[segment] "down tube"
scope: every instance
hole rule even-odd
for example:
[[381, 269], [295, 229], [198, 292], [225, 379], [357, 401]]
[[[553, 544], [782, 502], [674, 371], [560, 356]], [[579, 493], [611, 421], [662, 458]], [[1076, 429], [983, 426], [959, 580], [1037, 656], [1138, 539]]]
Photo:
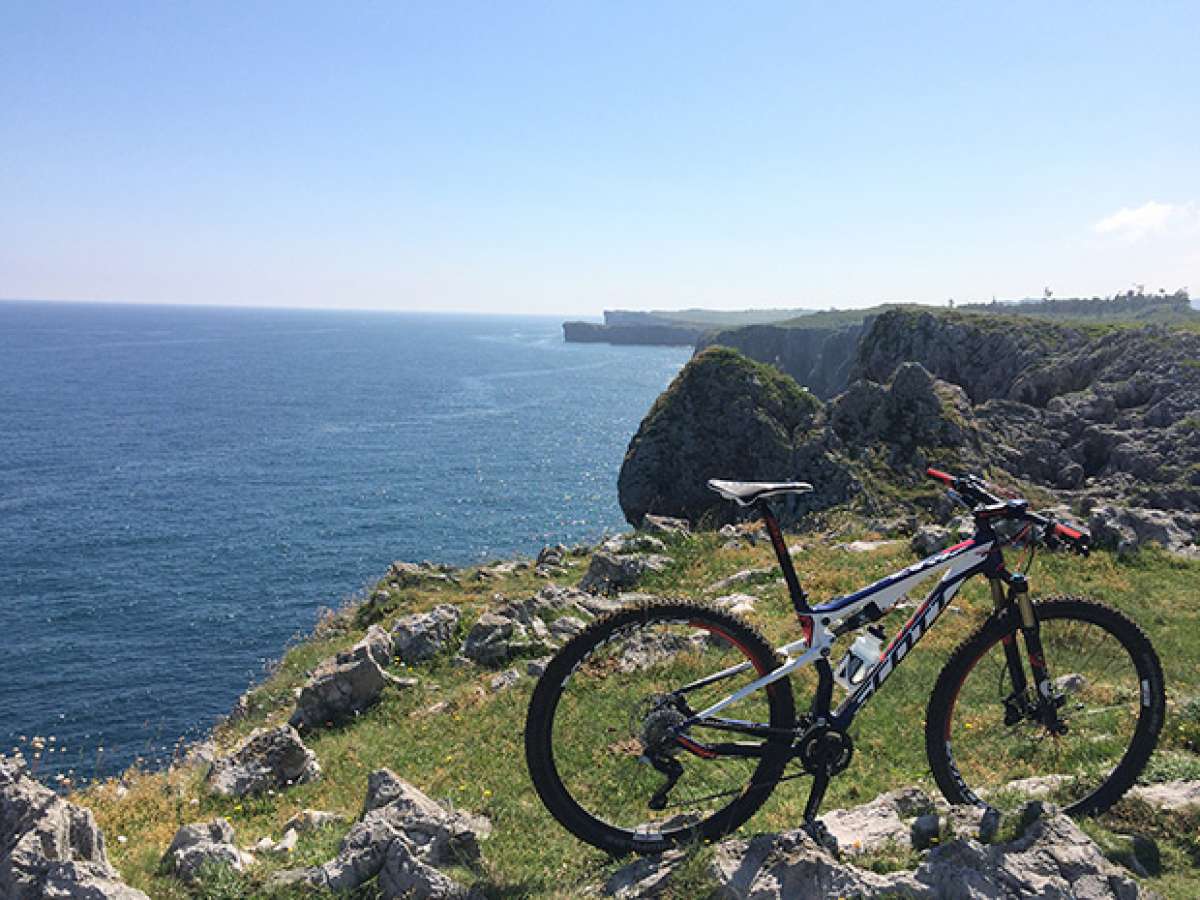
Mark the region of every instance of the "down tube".
[[853, 694], [847, 697], [832, 716], [833, 726], [845, 729], [856, 715], [942, 614], [964, 582], [973, 576], [992, 568], [991, 542], [972, 549], [970, 557], [984, 556], [984, 560], [971, 562], [970, 566], [958, 571], [950, 570], [930, 593], [890, 644], [861, 687]]

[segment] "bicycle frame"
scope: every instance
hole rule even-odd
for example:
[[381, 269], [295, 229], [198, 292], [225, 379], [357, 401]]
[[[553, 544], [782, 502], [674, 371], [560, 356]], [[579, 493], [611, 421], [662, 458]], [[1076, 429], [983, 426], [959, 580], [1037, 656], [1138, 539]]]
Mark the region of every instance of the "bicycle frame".
[[[819, 683], [812, 713], [813, 721], [822, 721], [837, 730], [844, 730], [942, 614], [965, 581], [978, 574], [1002, 580], [1008, 577], [996, 534], [985, 524], [973, 537], [888, 576], [848, 596], [836, 598], [811, 608], [799, 583], [777, 523], [764, 502], [761, 509], [787, 581], [793, 603], [804, 627], [805, 637], [776, 649], [787, 660], [784, 664], [689, 718], [679, 730], [696, 726], [763, 735], [767, 730], [763, 724], [716, 718], [719, 711], [808, 665], [817, 665]], [[828, 662], [833, 644], [840, 634], [879, 618], [914, 587], [940, 570], [944, 575], [910, 617], [857, 688], [832, 712], [829, 707], [832, 693], [832, 673]], [[751, 664], [747, 662], [713, 674], [679, 689], [680, 694], [747, 670]], [[702, 745], [683, 738], [680, 744], [693, 752], [702, 749]]]

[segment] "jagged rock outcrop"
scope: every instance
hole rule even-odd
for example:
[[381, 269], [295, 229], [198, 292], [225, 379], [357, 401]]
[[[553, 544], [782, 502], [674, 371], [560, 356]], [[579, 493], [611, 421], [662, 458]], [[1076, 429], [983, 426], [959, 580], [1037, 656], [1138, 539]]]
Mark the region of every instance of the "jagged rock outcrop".
[[690, 533], [690, 526], [686, 519], [648, 514], [643, 517], [641, 524], [642, 529], [652, 534], [685, 535]]
[[[1086, 515], [1091, 506], [1166, 511], [1174, 521], [1155, 538], [1147, 538], [1128, 522], [1116, 524], [1099, 545], [1130, 548], [1151, 540], [1193, 553], [1200, 531], [1200, 331], [1162, 326], [1112, 327], [992, 313], [900, 308], [865, 317], [844, 392], [829, 401], [828, 418], [847, 452], [886, 450], [882, 463], [918, 468], [924, 461], [914, 448], [942, 447], [962, 457], [962, 465], [978, 471], [988, 466], [1058, 491]], [[776, 364], [804, 381], [807, 367], [823, 365], [821, 354], [805, 347], [797, 359], [784, 358], [774, 345], [795, 338], [790, 327], [766, 324], [757, 339], [736, 344], [754, 359]], [[906, 415], [888, 409], [897, 380], [911, 396]], [[930, 392], [913, 377], [913, 363], [930, 372], [940, 410], [936, 415]], [[728, 334], [754, 333], [745, 328]]]
[[[1109, 861], [1099, 847], [1066, 816], [1049, 810], [1046, 815], [1031, 822], [1017, 839], [1001, 844], [983, 844], [977, 838], [980, 818], [972, 813], [958, 818], [972, 825], [957, 829], [958, 837], [932, 848], [914, 869], [879, 874], [841, 859], [802, 830], [762, 835], [749, 840], [727, 840], [717, 846], [706, 871], [715, 897], [731, 900], [821, 900], [832, 897], [880, 898], [897, 896], [935, 900], [1006, 900], [1013, 897], [1046, 897], [1079, 900], [1131, 900], [1148, 895], [1129, 872]], [[621, 898], [643, 898], [661, 895], [669, 885], [673, 868], [685, 857], [680, 851], [640, 860], [617, 871], [604, 885], [603, 894]], [[932, 808], [932, 802], [917, 790], [898, 791], [884, 807], [889, 822], [898, 809]], [[910, 824], [897, 816], [891, 832], [893, 844], [909, 840], [919, 817]], [[879, 812], [879, 800], [855, 810], [843, 811], [848, 819], [859, 819], [868, 824], [875, 822], [867, 807]], [[952, 824], [956, 819], [953, 810], [947, 817]]]
[[392, 563], [382, 582], [389, 587], [400, 589], [427, 587], [441, 585], [455, 585], [459, 583], [456, 571], [452, 566], [427, 562], [416, 563], [397, 561]]
[[940, 831], [936, 808], [930, 797], [919, 789], [911, 787], [882, 794], [866, 804], [847, 809], [834, 809], [822, 815], [821, 820], [843, 854], [856, 855], [881, 849], [889, 845], [905, 848], [925, 849], [930, 845], [930, 836], [936, 838]]
[[660, 554], [633, 553], [620, 555], [603, 551], [599, 551], [593, 555], [588, 569], [579, 583], [580, 590], [596, 593], [614, 594], [634, 588], [643, 576], [648, 572], [662, 572], [671, 562], [671, 558]]
[[180, 827], [163, 857], [162, 864], [164, 869], [184, 881], [191, 882], [200, 877], [202, 870], [210, 866], [226, 866], [241, 872], [245, 866], [253, 861], [253, 857], [238, 849], [233, 828], [223, 817], [208, 822], [194, 823]]
[[365, 710], [377, 702], [383, 690], [389, 683], [399, 687], [411, 687], [417, 680], [397, 678], [383, 670], [392, 660], [392, 638], [381, 626], [372, 625], [364, 638], [351, 648], [322, 663], [297, 694], [297, 707], [288, 723], [300, 730], [341, 722]]
[[450, 604], [442, 604], [427, 612], [403, 616], [394, 623], [391, 634], [394, 654], [397, 659], [407, 664], [422, 662], [434, 657], [453, 637], [461, 618], [460, 609]]
[[630, 443], [618, 480], [619, 500], [627, 520], [637, 526], [647, 513], [697, 520], [706, 518], [717, 523], [732, 520], [736, 510], [706, 487], [709, 477], [742, 480], [807, 480], [816, 488], [812, 494], [788, 496], [776, 504], [787, 518], [847, 501], [858, 489], [857, 481], [841, 453], [837, 437], [823, 425], [822, 403], [778, 370], [751, 361], [731, 349], [712, 347], [694, 357], [653, 405]]
[[277, 728], [256, 730], [240, 744], [232, 754], [215, 759], [205, 779], [210, 791], [222, 796], [231, 797], [252, 796], [272, 788], [279, 789], [316, 780], [321, 772], [316, 754], [307, 748], [294, 728], [288, 724]]
[[852, 457], [865, 450], [887, 448], [886, 461], [893, 466], [922, 466], [925, 460], [917, 454], [930, 448], [951, 448], [957, 453], [978, 453], [983, 442], [965, 392], [959, 386], [934, 378], [920, 363], [908, 362], [900, 365], [887, 385], [869, 381], [857, 381], [828, 405], [828, 416], [830, 423]]
[[931, 555], [949, 546], [953, 541], [951, 530], [937, 525], [926, 525], [918, 528], [911, 539], [910, 548], [916, 556], [923, 558]]
[[84, 900], [148, 900], [145, 894], [126, 885], [108, 860], [103, 836], [89, 810], [64, 800], [26, 774], [22, 761], [0, 757], [0, 896], [12, 900], [30, 900], [80, 898]]
[[533, 596], [522, 601], [508, 601], [501, 595], [496, 595], [497, 604], [481, 615], [466, 636], [460, 652], [463, 657], [484, 666], [498, 667], [517, 657], [542, 655], [550, 652], [570, 637], [576, 628], [573, 622], [565, 626], [557, 624], [559, 620], [570, 619], [583, 623], [618, 606], [614, 601], [574, 589], [551, 584], [543, 588]]
[[[1092, 502], [1200, 513], [1200, 333], [1163, 327], [1093, 328], [1019, 319], [894, 311], [879, 316], [862, 340], [857, 373], [876, 381], [884, 380], [906, 361], [917, 360], [935, 376], [962, 386], [974, 404], [975, 419], [990, 439], [982, 447], [992, 462], [1012, 473], [1064, 491], [1078, 491]], [[1183, 526], [1195, 537], [1194, 525]]]
[[491, 824], [485, 817], [445, 808], [387, 769], [370, 774], [363, 813], [342, 841], [337, 857], [321, 866], [282, 873], [275, 879], [281, 883], [302, 883], [337, 892], [352, 891], [376, 877], [383, 898], [426, 898], [440, 900], [466, 897], [469, 890], [436, 868], [447, 864], [474, 865], [480, 860], [480, 841], [491, 833]]
[[1165, 511], [1127, 506], [1102, 505], [1092, 508], [1088, 520], [1088, 527], [1092, 536], [1094, 546], [1115, 551], [1119, 554], [1127, 554], [1148, 543], [1155, 543], [1174, 552], [1194, 553], [1200, 552], [1196, 545], [1196, 536], [1200, 534], [1200, 514], [1170, 513]]

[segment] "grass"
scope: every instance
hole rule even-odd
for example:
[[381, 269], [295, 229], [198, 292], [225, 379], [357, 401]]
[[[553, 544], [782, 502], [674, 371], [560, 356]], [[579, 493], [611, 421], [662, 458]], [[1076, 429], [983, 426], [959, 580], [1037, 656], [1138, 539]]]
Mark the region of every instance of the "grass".
[[[421, 682], [411, 690], [387, 689], [381, 702], [349, 725], [316, 732], [305, 740], [322, 762], [323, 778], [273, 795], [243, 801], [213, 797], [203, 790], [201, 767], [180, 766], [165, 772], [137, 771], [87, 787], [71, 798], [92, 808], [107, 838], [110, 856], [128, 882], [156, 898], [291, 898], [315, 894], [266, 886], [273, 871], [331, 859], [346, 825], [303, 835], [295, 852], [283, 860], [263, 856], [247, 873], [214, 872], [190, 889], [159, 871], [159, 859], [180, 824], [224, 816], [234, 825], [239, 843], [247, 847], [266, 835], [278, 840], [283, 822], [303, 808], [327, 809], [354, 819], [360, 811], [368, 772], [387, 766], [434, 797], [488, 816], [495, 827], [478, 870], [453, 872], [464, 883], [477, 883], [490, 898], [567, 898], [610, 875], [621, 864], [575, 840], [548, 815], [531, 789], [523, 761], [522, 730], [533, 679], [496, 694], [487, 686], [493, 672], [453, 664], [448, 653], [411, 671]], [[1100, 596], [1135, 619], [1152, 638], [1164, 663], [1170, 704], [1160, 750], [1147, 776], [1154, 780], [1197, 776], [1200, 717], [1200, 599], [1195, 591], [1200, 563], [1150, 550], [1124, 561], [1102, 552], [1087, 560], [1045, 555], [1031, 573], [1035, 594], [1087, 594]], [[853, 729], [857, 750], [847, 774], [833, 780], [824, 809], [862, 803], [887, 790], [915, 783], [935, 795], [925, 758], [920, 725], [935, 676], [951, 651], [985, 616], [990, 603], [984, 584], [971, 583], [860, 716]], [[369, 616], [352, 607], [328, 618], [309, 641], [291, 648], [271, 677], [251, 692], [251, 714], [217, 729], [213, 739], [226, 750], [256, 727], [281, 723], [291, 711], [292, 693], [319, 660], [356, 641], [367, 617], [389, 623], [398, 615], [448, 602], [462, 606], [464, 632], [499, 592], [517, 599], [531, 594], [546, 583], [523, 570], [485, 582], [466, 572], [462, 583], [394, 593]], [[1133, 800], [1085, 826], [1119, 853], [1119, 835], [1135, 831], [1157, 839], [1162, 863], [1148, 885], [1171, 897], [1200, 897], [1200, 822], [1193, 817], [1157, 815]], [[903, 541], [866, 553], [847, 553], [835, 543], [866, 535], [851, 531], [834, 539], [801, 534], [795, 565], [814, 602], [852, 590], [913, 561]], [[641, 589], [670, 596], [702, 597], [706, 586], [739, 570], [772, 564], [769, 546], [722, 549], [720, 537], [710, 533], [669, 540], [675, 564], [648, 579]], [[807, 795], [806, 779], [783, 784], [740, 835], [797, 827]], [[771, 581], [751, 588], [760, 599], [752, 620], [776, 643], [796, 636], [783, 585]], [[671, 878], [666, 896], [695, 897], [708, 893], [705, 848], [695, 848]], [[802, 674], [793, 683], [798, 708], [805, 706], [813, 684]], [[570, 557], [565, 584], [580, 577], [587, 558]], [[883, 621], [892, 634], [900, 624], [900, 612]], [[428, 711], [444, 701], [444, 712]]]

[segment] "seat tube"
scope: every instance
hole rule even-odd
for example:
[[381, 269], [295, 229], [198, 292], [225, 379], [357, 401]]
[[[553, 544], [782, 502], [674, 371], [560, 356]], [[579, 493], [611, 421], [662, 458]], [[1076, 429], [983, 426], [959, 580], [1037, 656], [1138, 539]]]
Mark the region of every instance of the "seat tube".
[[765, 524], [787, 585], [792, 604], [797, 614], [802, 616], [811, 615], [811, 610], [807, 601], [807, 595], [801, 586], [777, 520], [765, 499], [758, 499], [756, 506]]

